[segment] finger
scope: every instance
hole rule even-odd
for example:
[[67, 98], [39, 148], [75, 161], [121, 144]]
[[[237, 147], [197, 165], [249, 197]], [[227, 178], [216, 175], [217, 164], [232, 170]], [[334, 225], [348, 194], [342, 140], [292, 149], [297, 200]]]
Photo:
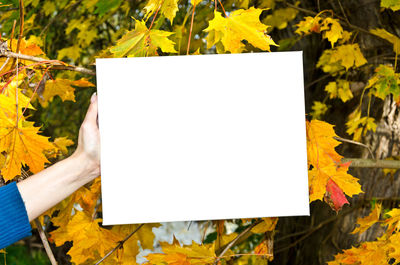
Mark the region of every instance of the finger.
[[97, 104], [98, 100], [97, 101], [97, 96], [96, 92], [92, 95], [91, 100], [91, 104], [90, 104], [86, 114], [84, 122], [92, 123], [97, 125], [98, 106]]

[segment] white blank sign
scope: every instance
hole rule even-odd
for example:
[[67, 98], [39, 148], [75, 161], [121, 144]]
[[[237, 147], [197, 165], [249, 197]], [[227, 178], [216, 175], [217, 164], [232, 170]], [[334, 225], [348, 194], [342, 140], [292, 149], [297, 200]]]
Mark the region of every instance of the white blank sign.
[[303, 74], [302, 52], [175, 56], [110, 59], [96, 59], [99, 118], [101, 141], [101, 160], [103, 225], [176, 221], [247, 218], [280, 216], [309, 215]]

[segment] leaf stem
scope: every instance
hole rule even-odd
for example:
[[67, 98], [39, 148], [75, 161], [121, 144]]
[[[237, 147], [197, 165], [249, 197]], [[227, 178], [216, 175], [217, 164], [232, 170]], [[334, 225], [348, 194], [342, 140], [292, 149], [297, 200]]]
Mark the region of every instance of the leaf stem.
[[226, 18], [227, 17], [229, 16], [227, 15], [223, 5], [222, 4], [221, 0], [218, 0], [219, 4], [220, 4]]

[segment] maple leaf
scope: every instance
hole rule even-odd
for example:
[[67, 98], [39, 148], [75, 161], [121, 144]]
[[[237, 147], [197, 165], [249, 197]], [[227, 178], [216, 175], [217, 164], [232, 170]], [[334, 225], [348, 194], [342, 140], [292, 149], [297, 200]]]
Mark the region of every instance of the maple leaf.
[[293, 8], [287, 7], [289, 8], [284, 8], [275, 10], [272, 14], [267, 16], [263, 21], [264, 24], [269, 25], [273, 28], [283, 29], [287, 27], [289, 22], [295, 19], [299, 11]]
[[312, 112], [309, 114], [311, 115], [313, 119], [319, 119], [327, 112], [329, 107], [324, 103], [318, 101], [314, 101], [313, 104], [312, 108]]
[[31, 172], [36, 173], [44, 169], [44, 164], [49, 162], [43, 153], [43, 150], [55, 148], [47, 139], [49, 138], [38, 134], [40, 127], [33, 127], [33, 122], [25, 122], [19, 121], [18, 127], [13, 123], [4, 123], [0, 128], [0, 153], [4, 151], [6, 154], [6, 161], [4, 166], [1, 170], [1, 174], [6, 181], [11, 180], [16, 176], [21, 174], [21, 166], [28, 165]]
[[349, 99], [353, 98], [353, 95], [350, 89], [350, 84], [347, 80], [339, 79], [335, 81], [337, 82], [329, 82], [327, 86], [325, 87], [325, 91], [327, 91], [330, 99], [336, 98], [338, 97], [344, 102], [348, 101]]
[[355, 44], [350, 44], [342, 45], [330, 50], [325, 50], [321, 56], [316, 66], [320, 68], [325, 72], [333, 74], [338, 74], [342, 69], [346, 69], [346, 72], [350, 68], [355, 67], [359, 67], [367, 63], [367, 61], [361, 52], [359, 47], [357, 43]]
[[[2, 116], [4, 120], [5, 119], [11, 119], [17, 120], [16, 105], [17, 105], [16, 101], [16, 97], [18, 97], [18, 115], [19, 119], [24, 119], [22, 116], [22, 110], [26, 107], [35, 110], [35, 108], [30, 104], [30, 100], [27, 96], [22, 93], [22, 89], [18, 88], [17, 90], [17, 84], [19, 88], [23, 81], [23, 77], [21, 74], [18, 78], [19, 81], [17, 82], [17, 78], [9, 83], [7, 87], [3, 91], [3, 93], [0, 93], [0, 120]], [[0, 86], [5, 87], [5, 83], [0, 83]], [[16, 96], [16, 91], [18, 92]]]
[[343, 158], [333, 149], [341, 143], [333, 138], [338, 136], [334, 133], [333, 125], [319, 120], [311, 120], [310, 122], [306, 120], [307, 136], [307, 146], [308, 162], [317, 168], [321, 168], [327, 165], [332, 165], [332, 162], [337, 163]]
[[365, 136], [367, 132], [371, 130], [374, 131], [376, 130], [376, 126], [375, 119], [371, 117], [361, 117], [361, 113], [360, 109], [356, 109], [353, 113], [349, 115], [348, 121], [346, 123], [347, 128], [346, 132], [350, 135], [353, 135], [353, 140], [358, 141], [360, 141], [362, 136]]
[[255, 47], [266, 51], [270, 51], [270, 45], [278, 45], [265, 33], [268, 27], [268, 26], [260, 22], [259, 17], [261, 13], [264, 9], [259, 9], [252, 7], [250, 9], [246, 10], [241, 9], [233, 11], [228, 17], [224, 18], [220, 12], [214, 10], [214, 18], [209, 22], [209, 26], [204, 31], [209, 33], [206, 38], [207, 42], [207, 49], [220, 42], [223, 44], [224, 50], [233, 53], [239, 53], [243, 51], [245, 46], [242, 42], [242, 40], [246, 40]]
[[59, 50], [58, 51], [57, 59], [60, 60], [64, 59], [66, 57], [74, 61], [77, 61], [81, 55], [80, 48], [78, 45], [74, 45], [74, 46], [67, 47]]
[[57, 137], [53, 142], [56, 147], [64, 154], [68, 154], [68, 150], [67, 147], [73, 145], [74, 143], [74, 142], [66, 137]]
[[345, 68], [341, 65], [340, 61], [334, 61], [331, 59], [333, 54], [337, 51], [333, 49], [326, 49], [328, 50], [324, 50], [317, 63], [317, 67], [322, 69], [325, 72], [330, 74], [334, 76], [339, 74], [344, 71]]
[[310, 122], [306, 120], [307, 144], [307, 152], [308, 164], [311, 168], [309, 171], [309, 180], [310, 202], [317, 200], [322, 200], [328, 191], [328, 196], [326, 200], [334, 204], [330, 204], [336, 212], [346, 201], [341, 196], [340, 191], [350, 196], [357, 194], [362, 192], [361, 187], [357, 179], [347, 173], [349, 165], [344, 165], [339, 162], [343, 158], [335, 151], [335, 147], [341, 143], [332, 138], [337, 136], [334, 131], [333, 126], [325, 122], [317, 120], [313, 120]]
[[384, 221], [384, 225], [388, 225], [388, 230], [391, 234], [394, 231], [400, 231], [400, 210], [399, 208], [395, 208], [385, 214], [390, 217]]
[[373, 94], [377, 97], [383, 100], [390, 94], [392, 94], [394, 98], [398, 98], [400, 95], [400, 74], [396, 73], [393, 67], [385, 65], [379, 65], [375, 70], [375, 74], [368, 80], [368, 84], [366, 88], [374, 88]]
[[147, 20], [160, 6], [159, 12], [161, 12], [164, 16], [170, 20], [171, 26], [178, 10], [178, 4], [179, 0], [149, 0], [144, 8], [145, 12], [145, 15], [144, 19]]
[[360, 233], [360, 234], [364, 232], [368, 229], [374, 224], [378, 222], [379, 222], [379, 220], [381, 212], [381, 204], [375, 204], [375, 206], [374, 208], [369, 215], [361, 218], [358, 218], [356, 224], [359, 225], [359, 226], [354, 229], [351, 233], [353, 234]]
[[340, 64], [346, 68], [346, 70], [347, 70], [352, 67], [358, 67], [363, 65], [367, 63], [367, 61], [361, 52], [358, 44], [357, 43], [355, 44], [350, 44], [338, 46], [335, 51], [332, 55], [330, 64], [331, 63], [340, 62]]
[[85, 79], [76, 80], [74, 81], [67, 79], [56, 79], [54, 80], [49, 80], [45, 83], [45, 87], [43, 93], [38, 97], [41, 104], [44, 107], [48, 106], [48, 102], [51, 102], [55, 96], [59, 96], [63, 101], [68, 100], [75, 102], [75, 93], [74, 95], [75, 90], [74, 86], [81, 87], [93, 87], [95, 85]]
[[388, 265], [388, 253], [387, 242], [381, 238], [377, 241], [369, 242], [364, 242], [358, 247], [353, 247], [350, 249], [345, 250], [341, 253], [335, 255], [335, 260], [327, 263], [329, 265], [355, 264], [370, 265]]
[[213, 244], [201, 245], [194, 242], [189, 246], [180, 246], [179, 242], [174, 238], [173, 243], [169, 244], [166, 242], [160, 242], [160, 244], [164, 253], [156, 254], [148, 254], [145, 258], [150, 262], [146, 264], [162, 264], [162, 263], [178, 265], [199, 265], [210, 264], [214, 262], [216, 258], [215, 252]]
[[338, 20], [328, 17], [323, 20], [321, 27], [321, 31], [325, 31], [323, 33], [323, 38], [327, 38], [330, 42], [332, 47], [334, 47], [334, 45], [337, 41], [343, 37], [343, 29], [340, 24]]
[[393, 9], [391, 10], [396, 11], [400, 10], [400, 1], [398, 0], [381, 0], [380, 6], [384, 8]]
[[[370, 32], [375, 35], [386, 40], [391, 43], [392, 43], [393, 47], [393, 51], [397, 54], [399, 54], [400, 52], [400, 38], [388, 32], [384, 29], [371, 29]], [[399, 5], [400, 7], [400, 4]]]
[[78, 264], [84, 263], [88, 260], [97, 259], [96, 253], [102, 257], [110, 250], [114, 247], [121, 238], [116, 235], [111, 231], [98, 226], [101, 219], [92, 220], [92, 216], [88, 215], [88, 213], [80, 211], [76, 211], [67, 225], [61, 227], [49, 234], [58, 239], [54, 241], [57, 246], [62, 245], [64, 242], [73, 240], [73, 245], [67, 254], [71, 256], [71, 262]]
[[166, 31], [153, 29], [149, 30], [145, 24], [145, 21], [140, 21], [133, 18], [136, 22], [135, 23], [135, 29], [126, 33], [121, 39], [117, 41], [117, 45], [111, 48], [110, 51], [112, 53], [117, 57], [121, 57], [126, 56], [130, 57], [137, 56], [148, 56], [155, 55], [158, 47], [164, 52], [167, 53], [177, 53], [174, 47], [175, 43], [167, 38], [171, 35], [175, 33]]
[[313, 32], [319, 33], [321, 29], [321, 25], [320, 25], [322, 18], [318, 16], [314, 17], [308, 16], [303, 18], [305, 19], [301, 21], [297, 24], [296, 23], [297, 28], [294, 32], [300, 35], [305, 35], [309, 34]]
[[255, 247], [254, 252], [256, 254], [261, 255], [259, 254], [263, 255], [267, 255], [268, 253], [268, 247], [266, 243], [264, 242], [266, 241], [262, 241], [260, 244]]
[[266, 218], [262, 218], [263, 220], [264, 221], [260, 223], [255, 226], [251, 229], [251, 232], [256, 233], [264, 233], [269, 231], [273, 231], [275, 228], [279, 219], [280, 218], [274, 217], [270, 217]]
[[[34, 39], [30, 39], [27, 41], [26, 42], [25, 38], [22, 38], [20, 43], [20, 47], [19, 50], [22, 54], [34, 56], [41, 55], [45, 54], [44, 53], [41, 49], [34, 41]], [[8, 47], [12, 47], [12, 51], [15, 52], [17, 52], [16, 51], [18, 40], [15, 39], [14, 38], [10, 44], [10, 40], [8, 41], [9, 45]], [[27, 61], [23, 60], [23, 64], [24, 63]]]

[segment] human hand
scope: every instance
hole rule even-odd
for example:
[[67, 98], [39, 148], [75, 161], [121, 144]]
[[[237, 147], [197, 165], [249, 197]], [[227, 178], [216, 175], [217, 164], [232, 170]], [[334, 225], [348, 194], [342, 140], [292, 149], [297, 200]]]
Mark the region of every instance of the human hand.
[[78, 142], [78, 146], [73, 155], [73, 157], [79, 157], [80, 163], [86, 163], [87, 169], [91, 175], [97, 176], [100, 175], [100, 135], [97, 121], [98, 111], [98, 102], [96, 93], [94, 93], [91, 98], [91, 103], [88, 109], [84, 120], [80, 128], [79, 133]]

